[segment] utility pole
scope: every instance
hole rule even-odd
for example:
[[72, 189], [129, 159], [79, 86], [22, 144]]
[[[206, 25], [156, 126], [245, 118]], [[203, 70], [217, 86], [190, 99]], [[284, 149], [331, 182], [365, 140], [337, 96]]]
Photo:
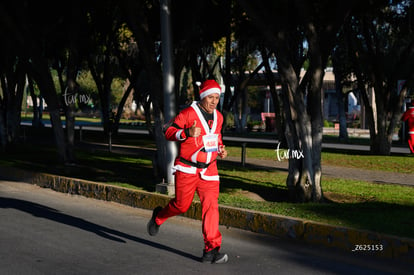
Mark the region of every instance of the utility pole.
[[[172, 61], [172, 39], [170, 21], [171, 10], [170, 7], [170, 0], [161, 0], [160, 14], [161, 32], [162, 67], [163, 79], [164, 110], [164, 115], [165, 123], [169, 121], [175, 117], [175, 100], [174, 87], [175, 83], [173, 62]], [[177, 152], [177, 148], [175, 142], [166, 141], [166, 177], [165, 182], [161, 183], [156, 186], [156, 191], [170, 195], [175, 194], [175, 186], [174, 177], [172, 173], [172, 169]]]

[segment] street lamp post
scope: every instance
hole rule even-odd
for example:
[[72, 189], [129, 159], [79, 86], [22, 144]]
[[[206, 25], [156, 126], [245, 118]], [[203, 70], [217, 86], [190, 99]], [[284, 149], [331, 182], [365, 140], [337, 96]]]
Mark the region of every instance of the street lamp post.
[[[170, 0], [161, 0], [160, 14], [161, 22], [161, 36], [162, 62], [163, 84], [164, 106], [164, 114], [165, 122], [170, 121], [175, 115], [175, 102], [174, 87], [175, 83], [174, 78], [174, 74], [172, 58], [172, 42], [170, 22]], [[175, 192], [175, 186], [174, 177], [172, 173], [172, 169], [177, 151], [176, 145], [174, 142], [166, 141], [166, 168], [166, 178], [164, 182], [156, 186], [156, 190], [161, 193], [174, 194]]]

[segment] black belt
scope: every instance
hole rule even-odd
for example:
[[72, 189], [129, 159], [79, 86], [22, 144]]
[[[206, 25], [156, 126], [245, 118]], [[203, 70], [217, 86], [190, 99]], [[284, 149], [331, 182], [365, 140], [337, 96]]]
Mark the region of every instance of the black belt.
[[181, 157], [179, 158], [182, 163], [183, 161], [183, 163], [194, 167], [203, 169], [208, 167], [212, 162], [208, 163], [196, 162], [197, 163], [189, 161]]

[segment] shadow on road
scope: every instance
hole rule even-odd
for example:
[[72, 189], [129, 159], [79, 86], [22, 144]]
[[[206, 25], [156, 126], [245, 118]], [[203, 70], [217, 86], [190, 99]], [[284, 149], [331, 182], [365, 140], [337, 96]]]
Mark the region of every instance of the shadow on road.
[[23, 200], [0, 197], [0, 208], [11, 208], [25, 212], [39, 218], [43, 218], [87, 231], [112, 241], [126, 243], [125, 239], [160, 249], [197, 261], [201, 261], [199, 257], [190, 254], [170, 247], [131, 235], [109, 228], [87, 221], [83, 219], [72, 216], [62, 213], [55, 209], [39, 204]]

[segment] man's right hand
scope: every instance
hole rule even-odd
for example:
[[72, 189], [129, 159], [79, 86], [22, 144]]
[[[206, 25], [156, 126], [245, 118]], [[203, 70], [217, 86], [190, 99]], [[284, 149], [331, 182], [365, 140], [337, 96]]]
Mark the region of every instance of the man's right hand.
[[189, 129], [189, 133], [190, 137], [196, 137], [200, 136], [201, 132], [201, 128], [196, 126], [197, 122], [195, 119], [193, 124]]

